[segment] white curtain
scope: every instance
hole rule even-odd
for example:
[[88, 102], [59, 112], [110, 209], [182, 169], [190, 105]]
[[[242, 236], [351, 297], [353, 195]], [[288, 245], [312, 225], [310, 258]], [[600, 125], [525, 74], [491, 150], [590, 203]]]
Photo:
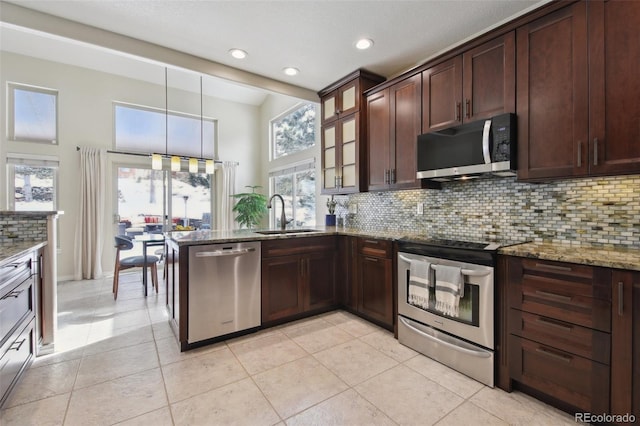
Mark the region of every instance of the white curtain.
[[226, 161], [222, 165], [222, 180], [221, 203], [220, 201], [221, 210], [218, 216], [219, 220], [218, 229], [223, 230], [233, 230], [236, 226], [234, 218], [235, 216], [232, 210], [236, 200], [230, 196], [235, 194], [235, 180], [237, 164], [236, 162]]
[[76, 224], [74, 257], [75, 269], [75, 280], [100, 278], [103, 274], [101, 263], [103, 243], [103, 232], [105, 210], [106, 174], [106, 150], [87, 147], [80, 147], [80, 203], [79, 216]]

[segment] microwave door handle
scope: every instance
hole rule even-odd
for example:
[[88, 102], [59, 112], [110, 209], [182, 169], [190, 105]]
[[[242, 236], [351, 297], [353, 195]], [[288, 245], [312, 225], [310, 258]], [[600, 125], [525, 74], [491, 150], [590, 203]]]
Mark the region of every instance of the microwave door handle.
[[485, 164], [491, 164], [490, 146], [490, 142], [489, 137], [490, 139], [491, 125], [491, 120], [486, 120], [484, 125], [483, 134], [482, 144], [483, 154]]

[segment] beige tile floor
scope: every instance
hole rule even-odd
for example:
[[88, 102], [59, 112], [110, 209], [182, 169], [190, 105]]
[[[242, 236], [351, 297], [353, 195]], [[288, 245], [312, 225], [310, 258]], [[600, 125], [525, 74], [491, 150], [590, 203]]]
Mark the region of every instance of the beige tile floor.
[[110, 279], [61, 283], [58, 290], [59, 324], [55, 354], [37, 358], [5, 405], [0, 421], [1, 425], [231, 425], [501, 425], [510, 424], [553, 425], [574, 424], [572, 417], [521, 393], [508, 393], [487, 387], [397, 343], [392, 334], [344, 311], [335, 311], [184, 353], [179, 352], [163, 306], [164, 294], [142, 297], [139, 272], [123, 275], [118, 301], [113, 302]]

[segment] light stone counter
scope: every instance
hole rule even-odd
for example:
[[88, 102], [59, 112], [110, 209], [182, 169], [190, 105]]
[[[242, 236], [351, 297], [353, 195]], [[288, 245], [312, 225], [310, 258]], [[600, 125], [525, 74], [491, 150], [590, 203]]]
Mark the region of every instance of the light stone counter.
[[640, 249], [590, 247], [560, 244], [556, 243], [526, 243], [518, 245], [506, 247], [499, 250], [499, 254], [514, 256], [581, 264], [593, 266], [599, 266], [620, 269], [640, 271]]
[[42, 247], [48, 243], [45, 241], [16, 241], [15, 243], [7, 242], [3, 242], [0, 246], [0, 266], [2, 266], [13, 258], [18, 257], [29, 252], [36, 250]]

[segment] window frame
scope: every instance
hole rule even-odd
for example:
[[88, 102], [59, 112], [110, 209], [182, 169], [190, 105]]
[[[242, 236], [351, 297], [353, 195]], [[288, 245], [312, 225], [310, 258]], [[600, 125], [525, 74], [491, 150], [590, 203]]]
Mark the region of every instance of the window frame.
[[[317, 182], [315, 162], [315, 157], [311, 157], [311, 158], [281, 167], [270, 171], [268, 177], [270, 195], [275, 194], [275, 178], [278, 177], [288, 175], [292, 175], [292, 190], [291, 217], [287, 218], [295, 221], [297, 205], [297, 182], [296, 175], [311, 170], [314, 172], [314, 182]], [[276, 222], [281, 213], [274, 211], [277, 209], [270, 209], [269, 216], [269, 226], [274, 227], [278, 226]], [[317, 207], [314, 211], [314, 224], [305, 224], [301, 226], [317, 226]]]
[[[8, 120], [7, 124], [8, 128], [8, 141], [21, 142], [44, 143], [51, 145], [58, 145], [59, 135], [59, 90], [13, 82], [12, 82], [7, 82], [8, 116]], [[17, 137], [16, 138], [15, 129], [15, 122], [16, 118], [15, 113], [15, 90], [29, 91], [53, 96], [55, 101], [54, 109], [55, 115], [55, 140]]]
[[[113, 135], [112, 145], [114, 150], [147, 154], [158, 153], [170, 155], [175, 155], [183, 157], [192, 157], [195, 155], [184, 153], [172, 152], [168, 150], [166, 130], [166, 122], [162, 129], [164, 146], [160, 150], [142, 151], [138, 149], [129, 147], [118, 147], [117, 138], [117, 131], [116, 108], [120, 107], [149, 112], [178, 117], [192, 119], [198, 121], [210, 122], [213, 126], [212, 137], [211, 155], [207, 154], [202, 146], [199, 146], [200, 151], [196, 157], [211, 158], [217, 158], [218, 134], [218, 120], [213, 118], [187, 113], [177, 111], [167, 110], [160, 108], [117, 101], [112, 102], [113, 127], [112, 131]], [[201, 144], [204, 144], [204, 139], [198, 139]]]
[[16, 210], [15, 197], [15, 165], [24, 165], [34, 167], [45, 167], [54, 169], [53, 180], [53, 206], [52, 211], [58, 211], [58, 199], [59, 175], [60, 163], [58, 157], [15, 153], [8, 153], [6, 157], [7, 173], [7, 201], [8, 209], [12, 211], [32, 211], [30, 210]]
[[314, 134], [314, 144], [306, 148], [300, 150], [287, 153], [276, 157], [276, 139], [274, 124], [304, 107], [308, 105], [314, 106], [315, 114], [314, 132], [317, 130], [318, 106], [312, 102], [299, 102], [292, 107], [286, 110], [269, 121], [269, 140], [270, 138], [269, 149], [270, 161], [278, 161], [292, 155], [297, 155], [313, 149], [317, 144], [317, 134]]

